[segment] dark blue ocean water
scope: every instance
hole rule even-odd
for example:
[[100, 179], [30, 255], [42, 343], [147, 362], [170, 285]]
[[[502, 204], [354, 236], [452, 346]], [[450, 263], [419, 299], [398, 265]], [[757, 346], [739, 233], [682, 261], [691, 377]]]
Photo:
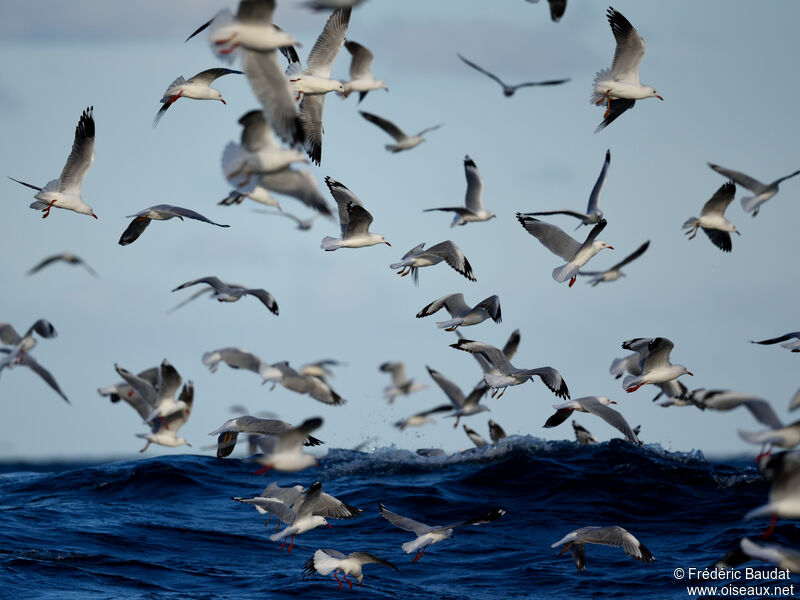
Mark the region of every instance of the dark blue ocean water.
[[[516, 437], [452, 457], [423, 458], [405, 450], [383, 449], [370, 453], [332, 449], [319, 467], [301, 473], [253, 475], [254, 466], [240, 460], [184, 455], [99, 464], [3, 465], [0, 476], [0, 598], [76, 598], [217, 599], [314, 598], [688, 598], [685, 581], [675, 581], [674, 568], [705, 567], [737, 545], [741, 536], [757, 537], [767, 524], [762, 520], [743, 522], [742, 514], [766, 501], [768, 486], [749, 462], [709, 463], [698, 453], [668, 453], [656, 447], [637, 448], [617, 440], [593, 446]], [[321, 527], [297, 537], [291, 554], [279, 551], [280, 544], [267, 539], [272, 530], [253, 509], [230, 498], [255, 495], [270, 482], [310, 485], [315, 480], [323, 481], [323, 489], [366, 511], [359, 519], [331, 521], [332, 529]], [[549, 545], [581, 525], [623, 525], [654, 553], [657, 561], [650, 566], [629, 558], [618, 548], [587, 546], [587, 572], [580, 574], [567, 554], [560, 556]], [[431, 546], [417, 565], [399, 547], [413, 535], [393, 527], [376, 512], [379, 501], [394, 511], [433, 525], [459, 522], [501, 505], [509, 512], [495, 523], [456, 529], [453, 539]], [[364, 588], [339, 591], [333, 576], [301, 579], [302, 564], [319, 548], [371, 552], [397, 564], [400, 573], [375, 565], [365, 566]], [[780, 521], [773, 541], [798, 545], [800, 531], [792, 522]]]

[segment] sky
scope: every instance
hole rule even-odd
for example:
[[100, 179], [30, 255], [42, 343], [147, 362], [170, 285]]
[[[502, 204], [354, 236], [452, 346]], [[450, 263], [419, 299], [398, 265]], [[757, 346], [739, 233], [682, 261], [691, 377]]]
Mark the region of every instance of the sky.
[[[33, 192], [7, 179], [0, 187], [2, 308], [0, 318], [23, 333], [38, 317], [51, 320], [60, 335], [39, 342], [33, 352], [71, 399], [69, 406], [27, 368], [6, 369], [0, 376], [0, 459], [111, 458], [138, 456], [144, 426], [129, 406], [111, 404], [95, 390], [119, 381], [114, 363], [136, 372], [168, 359], [195, 388], [195, 409], [181, 432], [193, 449], [151, 447], [144, 456], [204, 451], [210, 432], [230, 417], [234, 403], [293, 422], [320, 415], [326, 423], [315, 435], [332, 447], [376, 446], [464, 448], [472, 444], [451, 419], [399, 433], [391, 423], [447, 400], [424, 370], [427, 365], [469, 390], [482, 375], [473, 357], [448, 347], [456, 337], [435, 327], [440, 315], [416, 320], [420, 308], [448, 293], [462, 292], [469, 304], [498, 293], [504, 320], [462, 329], [464, 336], [500, 346], [517, 327], [523, 339], [513, 363], [522, 369], [550, 365], [561, 371], [573, 397], [608, 395], [646, 443], [718, 457], [754, 452], [735, 432], [762, 428], [743, 410], [726, 413], [658, 407], [652, 385], [628, 395], [607, 372], [624, 339], [665, 336], [675, 343], [671, 359], [694, 373], [681, 379], [690, 388], [720, 388], [752, 393], [768, 400], [786, 423], [796, 419], [786, 409], [800, 383], [797, 356], [781, 348], [747, 343], [798, 329], [795, 224], [800, 218], [800, 178], [787, 181], [754, 219], [740, 208], [741, 188], [725, 215], [741, 230], [727, 255], [701, 234], [689, 242], [680, 230], [725, 180], [706, 165], [711, 161], [768, 182], [800, 168], [796, 26], [800, 4], [787, 0], [754, 11], [752, 1], [622, 0], [614, 3], [648, 43], [639, 78], [665, 98], [643, 100], [601, 133], [593, 133], [604, 111], [588, 102], [595, 72], [610, 65], [615, 46], [602, 3], [570, 2], [561, 23], [551, 23], [546, 2], [504, 1], [502, 8], [483, 2], [369, 0], [352, 13], [348, 36], [374, 51], [373, 71], [391, 90], [372, 92], [363, 102], [327, 97], [321, 167], [308, 166], [327, 198], [324, 176], [336, 178], [358, 196], [375, 218], [372, 227], [393, 245], [323, 252], [321, 237], [338, 234], [338, 223], [318, 218], [310, 232], [296, 231], [289, 221], [257, 213], [258, 205], [217, 206], [229, 190], [220, 168], [222, 149], [239, 135], [238, 117], [259, 106], [244, 76], [230, 75], [214, 82], [228, 103], [180, 100], [153, 130], [151, 123], [163, 91], [177, 77], [220, 65], [202, 35], [184, 44], [186, 36], [228, 4], [204, 0], [169, 3], [35, 0], [0, 5], [0, 47], [6, 59], [0, 86], [0, 158], [5, 174], [40, 186], [58, 176], [69, 152], [80, 111], [94, 105], [97, 153], [81, 192], [99, 220], [57, 209], [45, 220], [29, 207]], [[600, 237], [613, 246], [590, 261], [591, 269], [609, 268], [648, 239], [651, 247], [617, 282], [590, 287], [582, 278], [571, 289], [550, 277], [560, 261], [520, 227], [514, 213], [563, 208], [583, 210], [608, 148], [612, 161], [599, 204], [609, 223]], [[332, 408], [284, 389], [261, 386], [257, 375], [221, 367], [214, 375], [200, 362], [203, 352], [227, 346], [242, 346], [269, 362], [288, 360], [295, 366], [327, 357], [344, 361], [331, 383], [348, 404]], [[572, 440], [572, 427], [541, 428], [557, 398], [536, 379], [486, 402], [492, 411], [461, 420], [486, 437], [489, 417], [510, 433]], [[271, 291], [281, 307], [277, 318], [252, 298], [229, 304], [200, 299], [173, 313], [166, 312], [190, 292], [169, 292], [178, 284], [207, 275]], [[419, 287], [387, 268], [411, 247], [451, 239], [463, 249], [478, 279], [474, 284], [444, 265], [421, 269]], [[482, 174], [484, 203], [498, 218], [451, 230], [451, 215], [422, 209], [463, 203], [465, 154], [474, 160]], [[117, 245], [129, 215], [161, 202], [190, 208], [231, 227], [224, 230], [193, 221], [154, 222], [132, 246]], [[302, 42], [303, 61], [328, 16], [279, 0], [273, 19]], [[382, 148], [391, 138], [358, 115], [358, 108], [384, 116], [410, 133], [443, 122], [420, 147], [395, 155]], [[429, 388], [388, 406], [382, 394], [390, 378], [377, 370], [383, 361], [406, 361], [408, 373]], [[458, 52], [510, 82], [570, 77], [563, 86], [524, 89], [507, 99], [495, 83], [461, 63]], [[76, 252], [100, 274], [96, 279], [81, 269], [58, 264], [29, 277], [26, 272], [45, 256], [62, 251]], [[603, 441], [619, 433], [592, 415], [575, 417]], [[566, 216], [551, 221], [580, 238], [588, 232]], [[350, 55], [342, 49], [332, 75], [347, 80]], [[281, 198], [282, 208], [305, 217], [311, 214], [294, 199]]]

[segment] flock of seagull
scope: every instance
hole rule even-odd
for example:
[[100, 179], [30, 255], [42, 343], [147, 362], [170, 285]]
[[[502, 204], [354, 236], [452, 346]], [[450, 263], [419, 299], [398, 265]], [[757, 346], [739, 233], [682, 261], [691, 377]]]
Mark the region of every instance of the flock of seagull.
[[[236, 206], [248, 198], [292, 219], [300, 229], [311, 229], [313, 218], [304, 220], [284, 211], [273, 193], [294, 198], [323, 218], [338, 217], [340, 232], [321, 239], [321, 250], [357, 249], [390, 242], [372, 230], [373, 216], [350, 188], [329, 176], [324, 179], [337, 210], [333, 212], [309, 171], [297, 169], [296, 163], [322, 163], [324, 100], [331, 91], [345, 97], [358, 91], [360, 103], [370, 92], [389, 88], [371, 74], [372, 52], [359, 43], [346, 39], [353, 8], [362, 2], [349, 0], [319, 0], [308, 4], [312, 9], [332, 11], [303, 68], [295, 47], [299, 41], [272, 22], [275, 0], [241, 0], [236, 14], [225, 8], [190, 35], [187, 41], [207, 30], [209, 47], [217, 58], [242, 69], [210, 68], [187, 79], [179, 77], [164, 91], [154, 127], [179, 99], [226, 101], [211, 84], [225, 75], [245, 75], [262, 107], [241, 117], [241, 143], [231, 142], [223, 152], [223, 173], [234, 190], [219, 204]], [[552, 365], [518, 369], [511, 362], [521, 338], [516, 330], [503, 349], [461, 336], [460, 329], [502, 319], [500, 297], [495, 294], [471, 306], [460, 292], [432, 300], [415, 315], [423, 319], [443, 309], [451, 316], [435, 325], [459, 336], [451, 347], [474, 355], [482, 377], [467, 394], [441, 372], [427, 366], [428, 373], [450, 402], [412, 415], [394, 424], [401, 430], [432, 423], [434, 414], [448, 413], [457, 428], [461, 420], [488, 410], [483, 396], [501, 397], [507, 389], [537, 378], [561, 401], [543, 427], [558, 427], [577, 411], [598, 417], [617, 429], [630, 443], [641, 444], [638, 433], [604, 395], [572, 399], [564, 377]], [[629, 394], [648, 384], [657, 387], [664, 406], [694, 406], [703, 410], [730, 410], [743, 405], [767, 430], [760, 432], [740, 432], [744, 440], [764, 446], [758, 463], [773, 482], [769, 503], [747, 515], [800, 518], [800, 460], [795, 452], [770, 455], [773, 446], [789, 449], [800, 444], [800, 423], [784, 425], [764, 399], [726, 390], [689, 390], [678, 378], [693, 374], [684, 366], [669, 362], [674, 343], [664, 337], [627, 339], [621, 347], [631, 353], [613, 361], [610, 370]], [[583, 269], [601, 250], [614, 248], [598, 237], [607, 224], [598, 201], [612, 158], [608, 150], [585, 212], [569, 209], [516, 214], [520, 226], [563, 262], [552, 271], [554, 281], [572, 286], [579, 276], [590, 277], [590, 285], [622, 278], [622, 268], [645, 255], [649, 241], [609, 269], [593, 271]], [[131, 405], [149, 429], [142, 453], [153, 443], [171, 447], [190, 444], [178, 433], [193, 411], [194, 384], [184, 380], [166, 359], [160, 365], [135, 373], [115, 364], [121, 382], [97, 390], [102, 396]], [[323, 443], [312, 435], [324, 422], [317, 416], [297, 425], [274, 419], [241, 414], [212, 431], [219, 459], [231, 454], [242, 433], [250, 441], [252, 460], [266, 470], [296, 472], [319, 464], [317, 458], [302, 449]], [[621, 13], [609, 7], [606, 16], [617, 45], [611, 66], [596, 73], [590, 101], [606, 108], [598, 131], [608, 126], [642, 99], [662, 96], [639, 82], [639, 67], [646, 49], [642, 37]], [[293, 546], [295, 536], [327, 523], [327, 518], [356, 518], [362, 511], [324, 493], [320, 481], [305, 489], [268, 486], [256, 497], [234, 499], [275, 517], [287, 527], [269, 537]], [[286, 361], [270, 363], [243, 348], [227, 347], [206, 352], [201, 360], [214, 373], [220, 364], [259, 375], [262, 384], [270, 383], [334, 407], [347, 403], [330, 385], [334, 360], [312, 362], [296, 370]], [[731, 234], [740, 232], [724, 215], [739, 185], [755, 194], [741, 199], [742, 208], [756, 217], [763, 204], [776, 194], [780, 183], [799, 174], [800, 170], [765, 185], [743, 173], [708, 163], [711, 168], [728, 179], [695, 216], [682, 225], [691, 240], [701, 228], [716, 247], [731, 252]], [[91, 106], [80, 115], [71, 152], [59, 177], [41, 187], [13, 179], [37, 192], [30, 206], [47, 218], [55, 207], [98, 218], [81, 196], [81, 186], [94, 158], [95, 123]], [[0, 324], [0, 371], [26, 365], [69, 403], [52, 374], [31, 356], [37, 340], [56, 337], [55, 326], [40, 318], [22, 336], [8, 323]], [[635, 536], [619, 526], [586, 526], [569, 533], [552, 546], [570, 552], [579, 571], [585, 570], [585, 543], [619, 546], [631, 557], [649, 564], [656, 559]], [[454, 241], [446, 240], [426, 247], [425, 242], [409, 250], [389, 268], [418, 282], [419, 269], [444, 262], [469, 281], [477, 279], [468, 258]], [[489, 523], [506, 514], [502, 507], [452, 525], [430, 526], [395, 513], [380, 504], [380, 514], [393, 525], [417, 536], [401, 548], [419, 561], [428, 546], [451, 537], [454, 528]], [[320, 549], [305, 563], [304, 574], [334, 574], [341, 588], [338, 572], [362, 582], [362, 565], [374, 563], [397, 570], [394, 564], [369, 553]], [[172, 292], [204, 285], [176, 308], [206, 293], [220, 302], [233, 302], [252, 295], [277, 317], [279, 304], [271, 292], [207, 276], [181, 283]], [[424, 209], [453, 213], [452, 228], [489, 221], [497, 215], [483, 207], [481, 175], [474, 160], [463, 158], [467, 186], [464, 205]], [[227, 228], [188, 208], [162, 204], [137, 211], [119, 239], [120, 246], [135, 242], [153, 220], [188, 219]], [[385, 117], [361, 111], [362, 118], [384, 130], [396, 143], [385, 145], [389, 152], [410, 151], [440, 124], [410, 136]], [[392, 377], [383, 394], [388, 403], [428, 387], [408, 376], [403, 362], [384, 362], [379, 369]], [[558, 85], [570, 79], [510, 84], [461, 55], [464, 64], [496, 81], [508, 97], [524, 87]], [[564, 214], [592, 227], [582, 240], [556, 226], [537, 217]], [[342, 46], [351, 54], [350, 81], [342, 82], [329, 76]], [[68, 253], [47, 257], [30, 270], [32, 274], [59, 261], [91, 268], [80, 258]], [[779, 344], [800, 353], [800, 331], [754, 343]], [[579, 444], [598, 442], [586, 428], [571, 421]], [[765, 558], [769, 554], [748, 540], [741, 542], [746, 556]], [[565, 13], [566, 1], [550, 1], [551, 15], [555, 22]], [[489, 420], [492, 444], [506, 436], [501, 426]], [[488, 444], [476, 431], [462, 426], [477, 447]], [[800, 391], [791, 402], [792, 409], [800, 405]], [[436, 455], [435, 449], [420, 449], [420, 455]]]

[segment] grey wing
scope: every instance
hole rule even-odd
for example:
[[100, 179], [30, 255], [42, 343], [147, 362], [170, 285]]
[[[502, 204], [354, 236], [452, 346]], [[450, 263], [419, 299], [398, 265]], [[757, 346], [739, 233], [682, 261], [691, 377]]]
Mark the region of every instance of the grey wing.
[[473, 310], [478, 309], [485, 309], [494, 322], [499, 323], [502, 321], [502, 317], [499, 296], [493, 295], [483, 300], [475, 306]]
[[95, 129], [95, 123], [93, 119], [93, 106], [83, 111], [76, 128], [72, 150], [62, 171], [59, 180], [59, 192], [79, 192], [84, 178], [94, 159]]
[[391, 373], [392, 381], [395, 386], [403, 386], [408, 380], [405, 369], [404, 363], [400, 362], [384, 362], [379, 366], [379, 370], [383, 372], [387, 372]]
[[322, 495], [322, 484], [318, 481], [312, 484], [306, 491], [303, 501], [297, 509], [297, 518], [300, 519], [315, 514], [315, 509]]
[[448, 529], [463, 526], [471, 526], [486, 524], [495, 521], [507, 513], [506, 509], [500, 507], [496, 507], [487, 513], [463, 522], [447, 525], [437, 529]]
[[378, 504], [380, 514], [387, 520], [395, 526], [401, 529], [412, 532], [419, 536], [427, 532], [430, 528], [429, 526], [406, 517], [401, 516], [389, 510], [382, 504]]
[[398, 142], [401, 142], [409, 137], [393, 123], [381, 117], [364, 111], [358, 111], [365, 119], [378, 126]]
[[292, 144], [301, 143], [304, 139], [302, 125], [298, 117], [289, 83], [280, 66], [275, 51], [259, 52], [244, 50], [242, 62], [242, 67], [253, 91], [263, 106], [267, 120], [280, 138], [286, 142]]
[[165, 205], [160, 205], [165, 207], [173, 214], [179, 217], [184, 217], [189, 218], [222, 227], [229, 227], [229, 225], [221, 224], [212, 221], [201, 214], [189, 209], [177, 206]]
[[283, 522], [289, 524], [293, 523], [296, 518], [296, 513], [288, 505], [277, 499], [260, 497], [248, 498], [240, 498], [238, 497], [234, 500], [259, 507], [265, 511], [274, 514]]
[[525, 213], [525, 215], [542, 216], [561, 214], [574, 217], [582, 220], [587, 218], [589, 214], [578, 211], [569, 209], [562, 209], [564, 210], [540, 211], [528, 213]]
[[283, 434], [279, 439], [277, 444], [281, 449], [295, 447], [299, 447], [303, 445], [311, 432], [319, 428], [323, 422], [322, 418], [317, 417], [308, 419], [296, 427]]
[[328, 217], [332, 216], [331, 210], [325, 198], [319, 190], [317, 183], [312, 174], [306, 170], [296, 170], [289, 167], [276, 172], [261, 176], [261, 184], [269, 190], [279, 194], [289, 195], [299, 200], [309, 207]]
[[519, 330], [517, 329], [512, 332], [502, 350], [504, 356], [510, 361], [513, 357], [517, 350], [521, 340], [521, 336]]
[[130, 244], [137, 240], [141, 236], [145, 229], [149, 226], [151, 219], [144, 217], [138, 216], [133, 219], [126, 229], [122, 233], [118, 243], [123, 246]]
[[796, 332], [792, 332], [773, 338], [763, 340], [759, 341], [750, 341], [753, 343], [764, 345], [769, 345], [789, 340], [795, 338], [800, 339], [800, 331]]
[[438, 129], [442, 127], [444, 125], [442, 124], [438, 124], [424, 129], [417, 133], [418, 138], [419, 137], [426, 135], [425, 134]]
[[432, 315], [444, 307], [452, 316], [458, 316], [469, 311], [470, 307], [464, 302], [463, 294], [459, 293], [448, 295], [433, 301], [424, 307], [417, 313], [416, 317], [420, 318]]
[[64, 256], [61, 254], [56, 254], [48, 257], [44, 259], [37, 264], [28, 271], [28, 275], [34, 274], [52, 263], [60, 260], [64, 260]]
[[350, 78], [354, 80], [369, 77], [371, 64], [373, 60], [374, 56], [372, 52], [362, 45], [356, 42], [349, 40], [345, 42], [345, 46], [352, 56], [350, 71]]
[[512, 371], [513, 367], [502, 351], [497, 348], [485, 343], [466, 339], [459, 339], [455, 344], [451, 344], [451, 347], [475, 354], [480, 354], [492, 367], [504, 372]]
[[590, 194], [587, 211], [590, 214], [598, 210], [598, 206], [599, 196], [602, 190], [607, 174], [608, 168], [610, 164], [610, 150], [607, 150], [603, 166], [596, 182]]
[[526, 231], [538, 239], [548, 250], [567, 261], [571, 259], [581, 247], [581, 244], [555, 225], [549, 224], [522, 213], [517, 213], [517, 219]]
[[467, 188], [465, 200], [466, 207], [473, 212], [480, 212], [483, 208], [481, 195], [482, 191], [482, 180], [477, 167], [474, 162], [469, 156], [465, 156], [464, 161], [465, 173], [467, 181]]
[[392, 563], [386, 560], [380, 558], [370, 553], [364, 552], [354, 552], [349, 554], [347, 558], [353, 559], [363, 564], [378, 564], [399, 572], [399, 569]]
[[31, 354], [27, 352], [21, 355], [22, 364], [28, 367], [39, 376], [57, 393], [68, 403], [71, 403], [59, 386], [52, 374], [48, 370], [41, 366]]
[[349, 223], [350, 215], [348, 209], [348, 204], [363, 205], [357, 196], [353, 193], [344, 185], [328, 176], [325, 176], [325, 182], [328, 187], [331, 194], [337, 204], [342, 236], [344, 237], [347, 230], [347, 224]]
[[254, 110], [248, 112], [240, 118], [238, 122], [243, 126], [240, 139], [241, 145], [251, 152], [256, 152], [260, 149], [266, 146], [270, 147], [277, 146], [271, 129], [265, 118], [262, 110]]
[[326, 493], [322, 493], [314, 505], [313, 510], [313, 514], [330, 518], [343, 519], [348, 519], [358, 517], [363, 511], [355, 507], [349, 505]]
[[526, 87], [539, 86], [549, 86], [563, 84], [572, 80], [569, 78], [565, 78], [563, 79], [549, 80], [533, 82], [524, 82], [511, 86], [515, 89]]
[[587, 411], [598, 416], [617, 429], [630, 441], [635, 443], [639, 443], [638, 437], [621, 414], [615, 410], [598, 402], [585, 402], [581, 404]]
[[723, 184], [705, 204], [702, 209], [701, 215], [717, 214], [721, 216], [733, 200], [735, 195], [735, 185], [732, 180]]
[[320, 165], [321, 159], [321, 152], [323, 132], [323, 121], [322, 123], [325, 95], [323, 94], [316, 94], [312, 95], [304, 95], [300, 103], [299, 110], [299, 119], [302, 125], [304, 136], [304, 146], [309, 157], [315, 164]]
[[742, 186], [751, 191], [758, 194], [766, 190], [768, 186], [753, 178], [741, 172], [725, 168], [709, 162], [708, 164], [711, 169], [732, 180], [737, 184]]
[[373, 221], [372, 215], [362, 206], [358, 204], [350, 203], [347, 206], [348, 216], [349, 214], [346, 237], [365, 235], [369, 233], [369, 227]]
[[653, 562], [655, 559], [650, 551], [635, 537], [622, 527], [614, 526], [609, 527], [604, 527], [594, 528], [584, 533], [581, 537], [585, 542], [618, 547], [622, 547], [626, 554], [643, 562]]
[[530, 376], [539, 376], [544, 384], [555, 394], [560, 397], [569, 399], [570, 395], [566, 383], [560, 373], [555, 369], [551, 367], [541, 367], [541, 368], [521, 370], [512, 370], [509, 374], [522, 374]]
[[620, 13], [609, 7], [607, 17], [616, 41], [616, 49], [612, 64], [612, 71], [615, 80], [639, 83], [639, 67], [645, 52], [645, 42], [628, 20]]
[[158, 370], [158, 377], [156, 385], [159, 404], [172, 401], [182, 382], [182, 378], [175, 367], [165, 359], [161, 364]]
[[469, 262], [461, 249], [456, 244], [448, 240], [432, 246], [422, 253], [421, 256], [430, 255], [436, 256], [444, 260], [448, 265], [471, 281], [476, 281], [472, 268]]
[[669, 356], [674, 345], [668, 338], [659, 337], [651, 340], [648, 346], [648, 352], [646, 360], [647, 364], [655, 366], [660, 365], [665, 365], [669, 364]]
[[279, 313], [279, 308], [277, 302], [272, 294], [266, 290], [258, 288], [259, 289], [245, 289], [244, 293], [258, 298], [273, 314], [278, 315]]
[[606, 226], [608, 222], [604, 219], [601, 219], [592, 229], [589, 233], [587, 237], [582, 246], [587, 246], [591, 245], [600, 233]]
[[252, 22], [257, 23], [266, 21], [270, 23], [275, 6], [275, 0], [241, 0], [239, 4], [236, 17], [239, 22], [244, 23]]
[[466, 399], [462, 391], [457, 385], [437, 371], [426, 366], [426, 368], [431, 376], [448, 398], [454, 408], [459, 409], [465, 405]]
[[[615, 270], [619, 269], [640, 257], [649, 247], [650, 242], [649, 240], [644, 243], [635, 251], [626, 257], [621, 261], [613, 266], [610, 270]], [[592, 274], [589, 272], [583, 272], [583, 274]], [[599, 272], [594, 274], [600, 274]]]
[[187, 282], [180, 285], [172, 290], [172, 292], [201, 283], [205, 283], [209, 285], [218, 292], [222, 292], [230, 287], [215, 276], [209, 276]]
[[7, 345], [14, 346], [20, 343], [22, 339], [11, 324], [5, 323], [0, 323], [0, 341]]
[[255, 355], [247, 351], [236, 348], [229, 347], [217, 350], [211, 353], [204, 354], [203, 359], [204, 364], [208, 365], [211, 361], [211, 355], [218, 354], [221, 360], [233, 368], [243, 368], [257, 373], [263, 363], [261, 359]]
[[481, 67], [467, 59], [463, 56], [461, 54], [457, 54], [460, 59], [466, 64], [474, 69], [487, 76], [494, 80], [504, 88], [506, 87], [506, 84], [497, 76]]
[[620, 98], [621, 99], [609, 98], [609, 108], [607, 114], [595, 130], [595, 134], [609, 125], [625, 112], [633, 107], [636, 101], [632, 99]]
[[149, 407], [151, 410], [156, 406], [157, 398], [156, 390], [153, 383], [132, 373], [116, 364], [114, 365], [117, 372], [136, 392]]
[[240, 71], [226, 68], [211, 68], [198, 73], [186, 81], [191, 82], [209, 84], [218, 78], [228, 74], [244, 74]]
[[351, 14], [351, 8], [335, 10], [326, 23], [321, 34], [317, 39], [309, 54], [306, 74], [329, 77], [331, 72], [333, 63], [344, 42]]

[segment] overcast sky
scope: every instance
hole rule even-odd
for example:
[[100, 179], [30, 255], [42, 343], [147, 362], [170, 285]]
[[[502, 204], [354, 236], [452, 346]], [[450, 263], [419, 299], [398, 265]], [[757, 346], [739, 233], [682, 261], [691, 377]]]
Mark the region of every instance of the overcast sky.
[[[400, 434], [392, 422], [447, 400], [424, 371], [426, 364], [468, 389], [481, 377], [473, 357], [448, 347], [456, 337], [413, 315], [438, 296], [461, 291], [470, 304], [498, 293], [504, 320], [463, 329], [464, 336], [500, 346], [516, 327], [523, 339], [514, 364], [523, 368], [550, 365], [561, 371], [573, 396], [608, 395], [646, 442], [719, 456], [754, 451], [735, 432], [761, 427], [745, 412], [715, 413], [653, 405], [651, 385], [628, 395], [607, 371], [625, 338], [665, 336], [675, 343], [672, 359], [695, 374], [681, 378], [687, 386], [732, 389], [761, 395], [788, 422], [787, 404], [800, 383], [796, 353], [747, 343], [798, 329], [796, 224], [800, 217], [800, 178], [787, 181], [754, 219], [735, 200], [726, 214], [741, 232], [728, 256], [701, 234], [688, 242], [680, 228], [725, 181], [705, 164], [712, 161], [768, 182], [800, 168], [797, 65], [800, 4], [786, 0], [756, 12], [751, 1], [625, 0], [614, 3], [648, 42], [639, 76], [665, 98], [642, 100], [603, 132], [593, 134], [604, 110], [588, 103], [594, 74], [613, 59], [614, 41], [601, 3], [571, 1], [560, 24], [550, 21], [546, 2], [407, 1], [370, 0], [354, 11], [347, 36], [374, 51], [373, 71], [391, 90], [371, 93], [359, 108], [387, 117], [411, 133], [444, 122], [423, 145], [395, 156], [382, 149], [389, 137], [357, 114], [356, 98], [326, 98], [322, 167], [309, 167], [327, 197], [326, 174], [348, 186], [374, 215], [373, 228], [393, 245], [327, 253], [318, 248], [322, 236], [338, 234], [338, 223], [318, 219], [310, 232], [296, 231], [288, 221], [255, 213], [256, 204], [217, 206], [229, 189], [219, 167], [223, 147], [239, 137], [238, 117], [259, 105], [243, 76], [230, 75], [215, 82], [228, 104], [180, 100], [154, 130], [150, 125], [169, 82], [219, 65], [202, 35], [184, 44], [184, 38], [225, 4], [203, 0], [168, 3], [34, 0], [0, 5], [0, 47], [6, 59], [0, 85], [3, 131], [0, 153], [5, 174], [40, 186], [59, 175], [70, 148], [80, 112], [94, 105], [97, 156], [81, 192], [99, 220], [57, 209], [45, 220], [28, 207], [33, 191], [6, 179], [0, 208], [3, 296], [0, 319], [23, 331], [38, 318], [49, 318], [60, 335], [39, 342], [33, 354], [52, 372], [73, 404], [67, 405], [27, 368], [6, 369], [0, 378], [0, 458], [134, 456], [142, 444], [133, 435], [145, 431], [134, 411], [97, 396], [96, 388], [116, 383], [115, 362], [135, 372], [169, 359], [196, 388], [195, 410], [181, 433], [198, 449], [237, 403], [296, 422], [317, 414], [326, 420], [318, 435], [332, 447], [351, 447], [370, 437], [379, 445], [459, 449], [471, 443], [448, 419]], [[589, 267], [607, 268], [650, 239], [650, 251], [626, 268], [627, 278], [592, 288], [580, 279], [572, 289], [551, 279], [551, 270], [562, 263], [517, 224], [514, 212], [584, 207], [608, 149], [613, 157], [600, 204], [609, 222], [601, 237], [616, 249], [599, 253]], [[271, 392], [251, 373], [221, 368], [213, 375], [200, 363], [203, 352], [226, 346], [243, 346], [269, 362], [288, 360], [296, 366], [324, 357], [346, 361], [331, 384], [349, 403], [333, 408], [278, 387]], [[537, 380], [508, 389], [502, 399], [486, 401], [492, 412], [462, 420], [487, 437], [486, 420], [491, 417], [509, 432], [553, 439], [573, 438], [571, 427], [541, 428], [558, 399]], [[413, 246], [450, 239], [464, 249], [478, 280], [473, 284], [444, 265], [420, 270], [420, 287], [387, 268]], [[277, 318], [252, 298], [228, 305], [202, 299], [167, 315], [190, 291], [170, 293], [179, 283], [209, 275], [271, 291], [281, 307]], [[463, 157], [472, 156], [484, 179], [484, 202], [499, 218], [452, 230], [449, 215], [421, 210], [464, 202]], [[155, 223], [130, 247], [116, 244], [131, 214], [159, 202], [185, 206], [232, 227], [221, 229], [192, 221]], [[273, 19], [302, 42], [303, 60], [327, 18], [283, 0]], [[387, 406], [381, 395], [390, 378], [376, 368], [386, 360], [401, 360], [428, 389]], [[565, 86], [525, 89], [506, 99], [498, 86], [459, 61], [457, 51], [511, 82], [571, 77]], [[49, 254], [63, 251], [80, 254], [101, 276], [61, 264], [27, 277], [27, 269]], [[576, 417], [602, 441], [619, 434], [594, 416]], [[341, 51], [333, 75], [346, 80], [350, 56]], [[285, 197], [283, 208], [307, 216], [300, 203]], [[574, 220], [553, 216], [552, 221], [572, 232]], [[151, 447], [146, 455], [186, 451]]]

